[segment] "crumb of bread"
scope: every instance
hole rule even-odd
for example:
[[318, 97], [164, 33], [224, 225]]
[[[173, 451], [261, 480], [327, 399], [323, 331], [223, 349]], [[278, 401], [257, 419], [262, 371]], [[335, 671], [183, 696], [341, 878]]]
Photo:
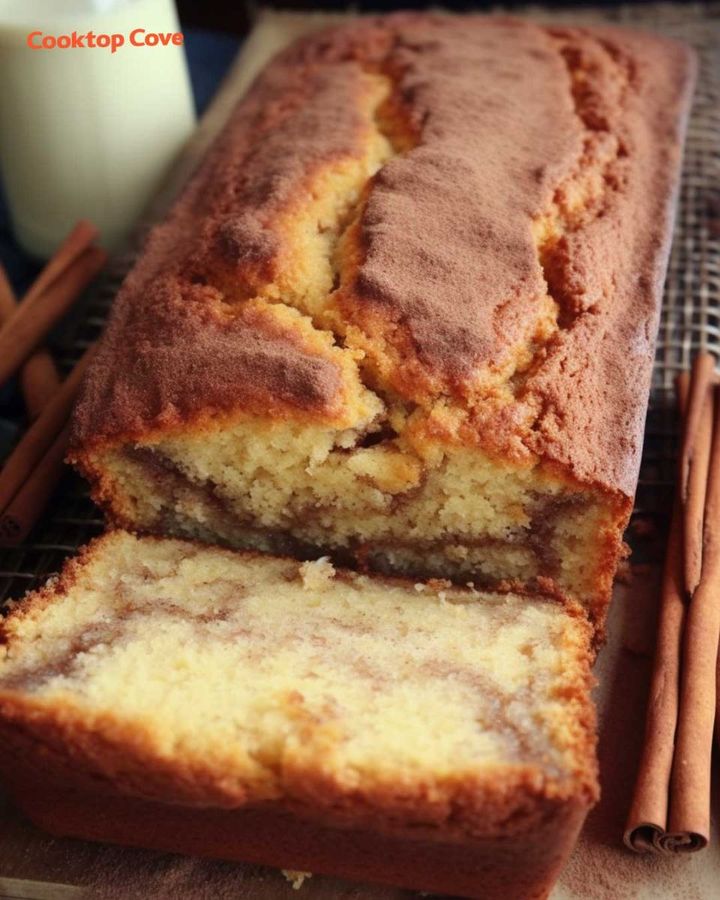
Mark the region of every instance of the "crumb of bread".
[[283, 869], [281, 871], [283, 875], [292, 886], [293, 890], [299, 890], [302, 886], [305, 880], [312, 878], [312, 873], [303, 871]]
[[299, 568], [304, 588], [308, 590], [321, 591], [327, 588], [330, 584], [335, 575], [335, 570], [328, 557], [322, 557], [315, 561], [304, 562]]

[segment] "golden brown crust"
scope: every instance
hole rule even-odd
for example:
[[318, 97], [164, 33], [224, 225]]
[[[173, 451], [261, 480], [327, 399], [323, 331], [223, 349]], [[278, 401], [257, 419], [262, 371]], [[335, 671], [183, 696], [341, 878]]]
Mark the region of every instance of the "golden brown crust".
[[[328, 358], [245, 317], [243, 309], [251, 296], [299, 304], [273, 293], [281, 283], [289, 239], [287, 216], [305, 203], [318, 172], [361, 155], [369, 120], [362, 113], [372, 74], [389, 80], [392, 95], [376, 114], [374, 127], [394, 145], [393, 154], [359, 197], [339, 246], [339, 284], [316, 319], [367, 354], [361, 366], [374, 389], [423, 406], [447, 397], [463, 409], [470, 429], [512, 455], [520, 445], [533, 456], [554, 461], [574, 476], [630, 497], [634, 491], [682, 136], [693, 68], [687, 49], [663, 39], [612, 29], [547, 29], [520, 20], [399, 14], [309, 36], [282, 54], [261, 75], [167, 221], [153, 232], [143, 259], [126, 281], [75, 421], [75, 456], [97, 441], [118, 442], [224, 414], [267, 409], [268, 415], [329, 416], [342, 401], [342, 380]], [[551, 246], [540, 245], [532, 229], [549, 216], [563, 227]], [[571, 197], [588, 170], [600, 181], [576, 211]]]
[[[230, 297], [216, 287], [225, 280], [229, 257], [251, 282], [253, 273], [266, 270], [278, 244], [272, 224], [281, 211], [307, 195], [307, 183], [318, 168], [359, 152], [362, 122], [356, 108], [366, 89], [360, 72], [347, 67], [309, 67], [301, 74], [284, 65], [267, 68], [237, 110], [166, 221], [152, 231], [144, 253], [122, 286], [75, 416], [75, 444], [84, 447], [110, 438], [130, 439], [238, 411], [331, 418], [344, 400], [340, 372], [321, 342], [304, 340], [293, 322], [280, 326], [266, 307], [237, 302], [241, 279]], [[212, 246], [213, 272], [199, 260]], [[249, 287], [245, 299], [255, 295]]]
[[71, 777], [66, 781], [44, 779], [40, 788], [35, 769], [22, 763], [12, 770], [13, 798], [30, 819], [52, 834], [252, 863], [387, 884], [436, 893], [493, 900], [544, 900], [572, 849], [587, 812], [584, 802], [573, 802], [548, 808], [531, 830], [511, 842], [504, 838], [481, 838], [471, 843], [450, 841], [432, 833], [384, 834], [359, 828], [318, 823], [269, 807], [234, 810], [186, 808], [128, 797], [103, 786], [91, 791], [76, 788]]
[[361, 784], [349, 789], [323, 771], [323, 760], [298, 760], [297, 772], [289, 764], [282, 774], [282, 791], [274, 799], [257, 793], [257, 786], [235, 781], [230, 774], [222, 780], [213, 767], [164, 758], [141, 730], [115, 718], [110, 712], [92, 717], [56, 700], [51, 705], [6, 689], [0, 689], [0, 733], [8, 772], [14, 759], [30, 760], [50, 780], [56, 777], [86, 790], [105, 785], [123, 795], [190, 807], [205, 806], [235, 810], [265, 802], [304, 818], [342, 827], [350, 825], [389, 834], [434, 833], [444, 839], [457, 841], [504, 837], [510, 839], [534, 829], [545, 818], [569, 802], [591, 807], [597, 798], [592, 712], [578, 720], [578, 736], [587, 738], [586, 768], [563, 780], [554, 780], [532, 765], [485, 767], [474, 781], [447, 779], [427, 785], [421, 782]]
[[113, 434], [122, 434], [125, 440], [139, 439], [149, 432], [168, 433], [181, 422], [216, 421], [236, 409], [281, 418], [300, 408], [307, 419], [334, 417], [343, 401], [342, 371], [323, 345], [309, 345], [297, 331], [282, 327], [263, 311], [244, 306], [234, 317], [227, 316], [221, 308], [206, 302], [207, 289], [191, 291], [181, 299], [173, 297], [166, 284], [154, 287], [152, 303], [140, 311], [126, 308], [122, 300], [122, 291], [84, 388], [75, 418], [76, 435], [88, 447]]

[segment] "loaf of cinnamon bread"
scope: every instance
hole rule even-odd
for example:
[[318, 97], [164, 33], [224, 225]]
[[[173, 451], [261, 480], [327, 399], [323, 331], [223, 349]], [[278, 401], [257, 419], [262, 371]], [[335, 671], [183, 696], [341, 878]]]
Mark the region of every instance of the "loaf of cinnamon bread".
[[410, 14], [371, 19], [311, 35], [280, 54], [260, 75], [165, 222], [154, 229], [139, 261], [124, 283], [76, 413], [71, 455], [115, 524], [306, 557], [328, 552], [336, 560], [392, 572], [448, 577], [483, 587], [541, 592], [581, 600], [601, 627], [636, 485], [661, 295], [693, 68], [688, 49], [664, 39], [624, 30], [547, 27], [514, 19]]

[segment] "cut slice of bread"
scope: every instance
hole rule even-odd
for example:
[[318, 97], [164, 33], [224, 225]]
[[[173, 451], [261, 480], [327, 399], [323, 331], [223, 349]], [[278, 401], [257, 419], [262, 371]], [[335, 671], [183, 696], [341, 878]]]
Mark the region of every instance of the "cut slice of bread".
[[[258, 861], [287, 868], [330, 872], [457, 894], [491, 896], [482, 886], [520, 878], [524, 887], [501, 896], [530, 897], [529, 885], [548, 885], [571, 847], [596, 791], [594, 716], [590, 700], [591, 628], [582, 614], [549, 599], [487, 594], [445, 585], [376, 578], [334, 569], [327, 561], [308, 562], [214, 549], [176, 540], [137, 537], [118, 530], [94, 542], [50, 585], [22, 601], [4, 623], [4, 653], [0, 668], [0, 764], [21, 808], [54, 832]], [[392, 874], [382, 852], [360, 872], [347, 853], [332, 853], [320, 832], [396, 848], [394, 866], [422, 851], [427, 863]], [[458, 856], [455, 874], [441, 864], [445, 852]], [[256, 847], [263, 828], [277, 837]]]

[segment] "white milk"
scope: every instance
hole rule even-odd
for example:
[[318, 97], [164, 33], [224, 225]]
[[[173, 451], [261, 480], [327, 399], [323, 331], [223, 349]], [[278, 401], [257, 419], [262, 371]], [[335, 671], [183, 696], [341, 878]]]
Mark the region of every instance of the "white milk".
[[[178, 45], [130, 46], [129, 35], [135, 29], [146, 30], [135, 39], [144, 40], [149, 33], [177, 34], [180, 30], [172, 0], [0, 0], [0, 167], [16, 234], [25, 249], [38, 256], [49, 256], [78, 219], [87, 217], [99, 227], [104, 246], [117, 247], [135, 222], [194, 127], [194, 113], [184, 48]], [[29, 32], [40, 31], [43, 37], [86, 33], [91, 30], [96, 34], [122, 34], [126, 42], [113, 53], [110, 48], [29, 49], [27, 42]]]

